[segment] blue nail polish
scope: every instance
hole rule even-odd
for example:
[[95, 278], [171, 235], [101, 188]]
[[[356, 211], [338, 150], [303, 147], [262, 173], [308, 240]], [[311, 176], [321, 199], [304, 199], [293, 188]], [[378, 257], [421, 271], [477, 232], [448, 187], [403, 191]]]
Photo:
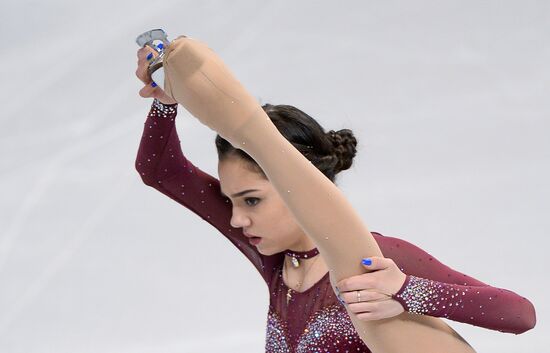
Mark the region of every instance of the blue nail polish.
[[154, 82], [152, 82], [151, 85], [153, 87], [157, 87], [157, 84]]
[[159, 43], [157, 46], [158, 49], [163, 49], [164, 47], [163, 43]]
[[152, 59], [153, 55], [152, 53], [149, 53], [146, 58], [148, 61]]
[[362, 264], [366, 265], [370, 265], [372, 264], [372, 260], [369, 258], [364, 259], [362, 260]]

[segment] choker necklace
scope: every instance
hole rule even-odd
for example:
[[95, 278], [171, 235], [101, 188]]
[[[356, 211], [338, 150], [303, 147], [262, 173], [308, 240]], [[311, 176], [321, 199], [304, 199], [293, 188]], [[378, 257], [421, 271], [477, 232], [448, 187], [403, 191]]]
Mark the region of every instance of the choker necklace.
[[291, 257], [291, 262], [294, 268], [298, 268], [300, 265], [300, 263], [298, 259], [308, 259], [313, 257], [319, 254], [319, 252], [316, 247], [314, 249], [307, 251], [300, 252], [300, 251], [285, 250], [284, 254]]

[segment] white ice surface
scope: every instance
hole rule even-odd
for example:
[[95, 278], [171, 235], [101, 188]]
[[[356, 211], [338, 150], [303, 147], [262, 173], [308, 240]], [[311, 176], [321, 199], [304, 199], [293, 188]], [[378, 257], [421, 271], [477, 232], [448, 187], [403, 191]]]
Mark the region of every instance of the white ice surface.
[[[313, 116], [327, 129], [351, 128], [360, 141], [354, 167], [340, 176], [339, 185], [373, 231], [411, 241], [455, 269], [497, 287], [506, 288], [530, 299], [537, 309], [537, 327], [519, 336], [447, 321], [480, 352], [547, 352], [550, 312], [547, 266], [550, 222], [550, 3], [546, 1], [251, 1], [3, 1], [0, 5], [0, 31], [3, 35], [0, 98], [0, 353], [261, 352], [264, 347], [268, 293], [261, 278], [247, 260], [216, 230], [184, 208], [143, 184], [133, 165], [150, 100], [139, 97], [140, 83], [136, 77], [136, 36], [149, 28], [164, 28], [171, 39], [182, 33], [203, 40], [219, 53], [243, 84], [264, 103], [293, 104]], [[205, 171], [217, 177], [214, 133], [196, 122], [181, 106], [177, 124], [185, 155]]]

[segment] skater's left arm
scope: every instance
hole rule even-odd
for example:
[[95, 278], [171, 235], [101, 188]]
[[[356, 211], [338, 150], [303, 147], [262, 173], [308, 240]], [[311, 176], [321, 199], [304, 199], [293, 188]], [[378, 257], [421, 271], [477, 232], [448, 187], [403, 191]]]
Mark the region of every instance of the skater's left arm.
[[[410, 313], [440, 317], [502, 332], [520, 334], [534, 327], [536, 323], [536, 316], [533, 304], [527, 299], [509, 290], [491, 286], [453, 269], [439, 261], [433, 256], [413, 244], [398, 238], [388, 237], [376, 237], [385, 257], [371, 257], [372, 265], [363, 265], [374, 271], [365, 274], [351, 277], [339, 282], [341, 297], [352, 310], [357, 312], [359, 317], [365, 320], [375, 320], [396, 315], [404, 310]], [[362, 289], [365, 302], [356, 303], [356, 290]], [[378, 292], [374, 295], [378, 299], [368, 302], [370, 294], [365, 290]], [[399, 284], [402, 283], [398, 291], [389, 289]], [[391, 295], [391, 299], [383, 296], [377, 293], [385, 293]]]

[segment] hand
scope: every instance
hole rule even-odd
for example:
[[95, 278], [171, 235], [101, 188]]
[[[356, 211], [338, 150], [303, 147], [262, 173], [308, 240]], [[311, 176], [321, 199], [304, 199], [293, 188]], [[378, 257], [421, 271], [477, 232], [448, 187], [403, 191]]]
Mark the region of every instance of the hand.
[[[374, 272], [371, 272], [347, 278], [340, 281], [336, 285], [339, 291], [341, 300], [346, 304], [351, 312], [355, 313], [360, 320], [368, 321], [389, 318], [398, 315], [405, 311], [400, 303], [392, 298], [391, 295], [397, 293], [405, 281], [406, 276], [390, 258], [378, 257], [370, 257], [372, 264], [363, 266]], [[357, 291], [360, 291], [360, 297], [361, 301], [357, 302]]]
[[[145, 85], [139, 92], [139, 96], [146, 98], [150, 97], [158, 99], [161, 103], [168, 104], [174, 104], [178, 102], [176, 101], [165, 93], [162, 88], [158, 87], [159, 86], [153, 87], [151, 86], [152, 80], [147, 70], [148, 70], [149, 62], [153, 60], [154, 57], [158, 56], [157, 52], [148, 46], [146, 46], [137, 50], [138, 63], [137, 61], [138, 66], [136, 71], [136, 75]], [[152, 53], [151, 59], [147, 61], [147, 56]]]

